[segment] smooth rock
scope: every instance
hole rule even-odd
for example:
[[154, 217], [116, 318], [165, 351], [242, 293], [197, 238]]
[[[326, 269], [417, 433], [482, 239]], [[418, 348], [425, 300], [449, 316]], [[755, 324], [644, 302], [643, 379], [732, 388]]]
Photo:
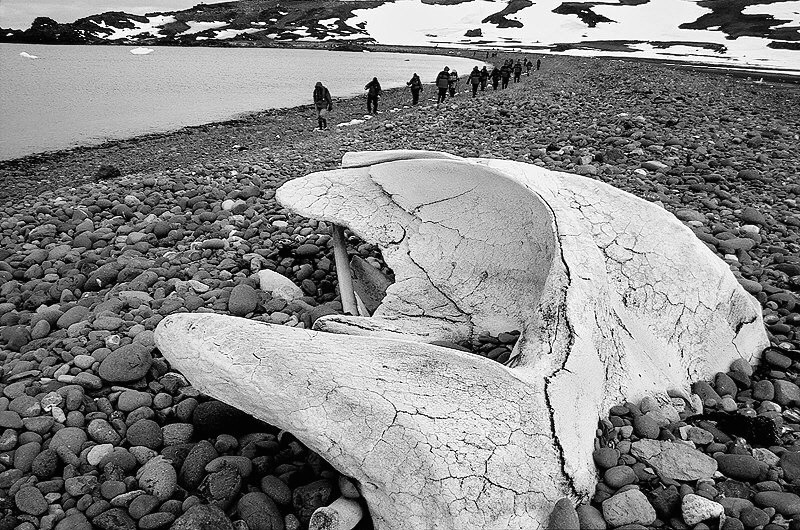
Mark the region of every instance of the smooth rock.
[[161, 501], [165, 501], [171, 497], [177, 486], [177, 473], [171, 463], [161, 456], [156, 456], [145, 464], [137, 473], [137, 478], [140, 488], [152, 495]]
[[[570, 500], [566, 498], [561, 498], [555, 505], [549, 516], [546, 528], [549, 530], [580, 530], [580, 524], [578, 514], [575, 508]], [[264, 530], [269, 530], [265, 528]]]
[[240, 284], [235, 286], [231, 292], [228, 304], [228, 311], [235, 316], [244, 316], [256, 310], [259, 298], [258, 293], [250, 285]]
[[284, 520], [282, 515], [276, 504], [266, 494], [259, 492], [252, 492], [244, 495], [238, 500], [237, 509], [240, 517], [247, 523], [249, 530], [284, 530]]
[[17, 507], [21, 512], [36, 516], [43, 514], [48, 511], [48, 504], [41, 492], [38, 488], [31, 486], [26, 486], [21, 488], [14, 496], [14, 501]]
[[753, 501], [757, 506], [774, 508], [777, 512], [785, 516], [792, 517], [800, 513], [800, 496], [789, 492], [767, 491], [763, 491], [755, 494]]
[[627, 490], [623, 492], [618, 493], [607, 499], [602, 504], [602, 509], [603, 515], [607, 523], [613, 527], [617, 527], [632, 524], [648, 525], [654, 522], [656, 518], [656, 514], [654, 509], [642, 492], [638, 490]]
[[204, 504], [198, 504], [190, 508], [173, 523], [169, 530], [234, 530], [234, 525], [221, 509], [216, 506]]
[[694, 526], [702, 521], [718, 518], [724, 514], [724, 509], [722, 505], [699, 495], [689, 494], [683, 497], [681, 509], [684, 521], [690, 526]]
[[750, 455], [730, 454], [721, 454], [715, 456], [720, 472], [726, 476], [736, 480], [749, 481], [757, 481], [762, 473], [763, 465]]
[[138, 344], [129, 344], [131, 345], [122, 346], [115, 350], [104, 359], [99, 368], [99, 376], [104, 380], [110, 382], [127, 382], [139, 380], [146, 374], [153, 362], [153, 359], [149, 348], [143, 346]]
[[282, 299], [286, 301], [291, 301], [304, 296], [301, 288], [296, 285], [288, 278], [272, 270], [262, 270], [257, 273], [260, 289], [265, 292], [271, 293], [273, 297]]

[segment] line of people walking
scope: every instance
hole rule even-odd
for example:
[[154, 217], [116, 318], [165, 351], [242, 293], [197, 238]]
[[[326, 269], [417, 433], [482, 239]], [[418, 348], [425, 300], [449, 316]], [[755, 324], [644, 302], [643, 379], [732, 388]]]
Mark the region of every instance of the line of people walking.
[[[514, 83], [519, 83], [523, 70], [529, 75], [534, 66], [537, 71], [541, 68], [541, 61], [538, 57], [535, 64], [526, 57], [522, 63], [518, 58], [515, 64], [511, 59], [506, 59], [499, 69], [496, 65], [490, 73], [485, 65], [481, 70], [476, 65], [467, 78], [467, 83], [471, 88], [472, 98], [477, 97], [478, 90], [485, 91], [490, 81], [494, 90], [507, 88], [512, 77]], [[448, 96], [455, 97], [458, 90], [459, 76], [456, 70], [446, 66], [438, 74], [435, 81], [437, 92], [437, 106], [444, 102]], [[317, 114], [319, 130], [324, 130], [328, 128], [327, 119], [328, 114], [333, 108], [332, 100], [329, 91], [321, 82], [317, 82], [313, 94], [313, 99]], [[367, 114], [378, 114], [378, 102], [382, 93], [382, 88], [376, 76], [364, 88], [367, 92]], [[415, 72], [412, 77], [406, 84], [410, 89], [412, 97], [412, 105], [418, 105], [420, 93], [425, 89], [419, 75]]]

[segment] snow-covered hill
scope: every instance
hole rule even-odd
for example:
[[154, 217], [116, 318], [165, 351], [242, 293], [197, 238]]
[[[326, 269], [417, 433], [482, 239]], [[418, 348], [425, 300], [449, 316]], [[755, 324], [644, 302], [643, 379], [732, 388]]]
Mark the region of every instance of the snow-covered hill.
[[296, 42], [362, 45], [374, 44], [509, 49], [592, 55], [619, 55], [800, 72], [800, 0], [602, 0], [580, 1], [546, 0], [404, 0], [314, 1], [242, 0], [220, 4], [200, 4], [186, 11], [139, 16], [116, 12], [103, 13], [63, 25], [40, 17], [27, 31], [1, 30], [2, 40], [14, 42], [63, 42], [192, 45], [251, 45]]

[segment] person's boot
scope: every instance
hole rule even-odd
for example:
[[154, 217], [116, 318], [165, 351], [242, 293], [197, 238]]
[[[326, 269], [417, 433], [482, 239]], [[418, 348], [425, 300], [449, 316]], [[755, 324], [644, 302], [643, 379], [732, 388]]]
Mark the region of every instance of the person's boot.
[[323, 125], [324, 121], [323, 118], [318, 118], [318, 127], [321, 131], [323, 129]]
[[322, 129], [327, 130], [328, 128], [327, 121], [328, 120], [324, 119], [322, 121]]

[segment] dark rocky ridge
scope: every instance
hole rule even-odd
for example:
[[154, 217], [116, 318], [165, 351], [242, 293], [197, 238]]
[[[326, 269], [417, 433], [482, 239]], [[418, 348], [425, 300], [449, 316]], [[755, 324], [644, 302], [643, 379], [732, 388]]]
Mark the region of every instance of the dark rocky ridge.
[[[46, 17], [37, 18], [29, 29], [23, 30], [0, 28], [0, 42], [70, 44], [125, 44], [199, 46], [256, 46], [311, 45], [298, 39], [302, 36], [314, 38], [313, 45], [327, 48], [341, 46], [355, 47], [377, 43], [363, 23], [351, 27], [346, 21], [352, 17], [354, 10], [372, 9], [384, 4], [387, 0], [327, 0], [323, 2], [304, 0], [282, 3], [278, 0], [239, 0], [220, 4], [199, 4], [184, 11], [151, 13], [146, 16], [169, 15], [176, 19], [151, 32], [141, 33], [122, 39], [108, 40], [113, 28], [132, 29], [139, 23], [148, 21], [145, 17], [118, 12], [108, 12], [82, 18], [72, 23], [60, 24]], [[741, 36], [765, 37], [773, 41], [768, 45], [773, 48], [794, 49], [800, 40], [799, 27], [780, 27], [786, 20], [777, 20], [769, 15], [744, 15], [743, 10], [749, 6], [768, 4], [779, 0], [700, 0], [698, 4], [713, 11], [693, 21], [686, 20], [679, 28], [705, 30], [718, 28], [731, 40]], [[620, 10], [646, 3], [650, 0], [620, 0], [615, 4], [566, 1], [554, 9], [553, 13], [577, 17], [590, 28], [600, 23], [615, 23], [614, 19], [596, 14], [592, 8], [597, 5], [611, 5]], [[510, 16], [535, 5], [531, 0], [508, 0], [500, 3], [498, 11], [472, 23], [489, 23], [501, 28], [521, 28], [523, 23]], [[493, 47], [516, 44], [536, 45], [501, 36], [497, 41], [488, 42], [464, 40], [461, 44]], [[225, 22], [223, 27], [182, 35], [191, 22]], [[579, 47], [604, 50], [607, 46], [592, 47], [592, 43], [561, 42], [547, 45], [559, 45], [562, 49]], [[216, 39], [216, 31], [221, 30], [254, 30], [229, 39]], [[424, 4], [457, 5], [473, 0], [421, 0]], [[320, 24], [328, 20], [336, 20], [331, 24]]]

